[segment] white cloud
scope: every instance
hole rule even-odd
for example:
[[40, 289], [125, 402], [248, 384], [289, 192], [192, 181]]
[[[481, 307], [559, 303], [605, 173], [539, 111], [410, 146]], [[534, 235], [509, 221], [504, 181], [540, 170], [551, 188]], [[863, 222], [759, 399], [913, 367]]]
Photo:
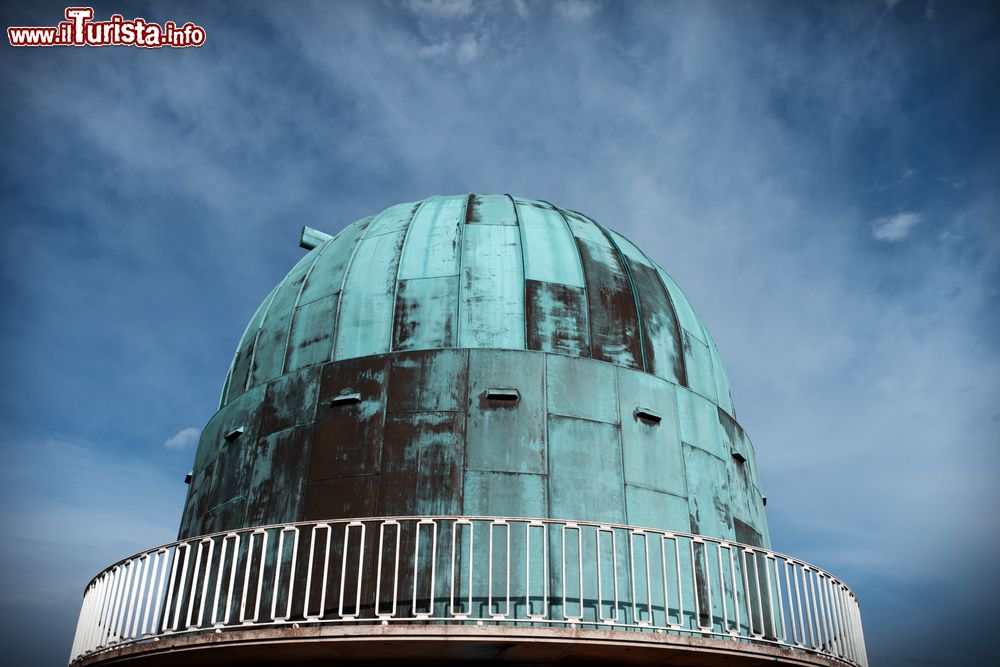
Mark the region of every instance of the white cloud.
[[921, 222], [921, 216], [913, 212], [904, 212], [889, 216], [883, 216], [872, 222], [872, 233], [875, 239], [887, 242], [898, 242], [907, 238], [915, 226]]
[[473, 4], [472, 0], [408, 0], [407, 5], [412, 12], [434, 18], [456, 19], [465, 17], [472, 13], [473, 9]]
[[468, 64], [478, 57], [480, 48], [478, 43], [472, 36], [467, 36], [461, 41], [456, 50], [456, 55], [460, 64]]
[[167, 439], [164, 443], [164, 447], [171, 449], [185, 449], [197, 443], [199, 438], [200, 430], [193, 427], [183, 429], [173, 436]]
[[555, 5], [556, 11], [565, 18], [569, 20], [576, 21], [584, 20], [590, 17], [597, 11], [597, 7], [594, 3], [584, 0], [564, 0]]

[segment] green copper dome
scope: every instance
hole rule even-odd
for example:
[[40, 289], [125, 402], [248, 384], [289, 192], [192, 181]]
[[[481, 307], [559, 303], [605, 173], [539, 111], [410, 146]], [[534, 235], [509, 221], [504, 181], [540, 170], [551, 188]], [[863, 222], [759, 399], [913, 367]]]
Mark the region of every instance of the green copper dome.
[[688, 388], [733, 414], [729, 383], [714, 341], [682, 292], [667, 273], [628, 240], [582, 214], [537, 201], [502, 195], [460, 195], [428, 198], [418, 202], [395, 205], [374, 216], [357, 221], [310, 251], [263, 301], [242, 337], [223, 391], [222, 406], [255, 387], [287, 373], [321, 363], [398, 351], [461, 348], [535, 350], [596, 359], [646, 372]]

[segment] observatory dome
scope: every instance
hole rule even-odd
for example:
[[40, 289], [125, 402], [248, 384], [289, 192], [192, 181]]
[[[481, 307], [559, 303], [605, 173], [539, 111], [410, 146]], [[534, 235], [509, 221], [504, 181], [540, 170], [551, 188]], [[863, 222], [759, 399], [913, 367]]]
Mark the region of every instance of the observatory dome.
[[459, 515], [532, 516], [622, 523], [703, 534], [765, 546], [768, 540], [753, 448], [735, 419], [728, 382], [714, 341], [682, 292], [664, 270], [627, 239], [582, 214], [544, 202], [507, 195], [438, 196], [397, 205], [349, 225], [334, 237], [308, 229], [310, 250], [263, 301], [242, 336], [223, 389], [221, 408], [202, 433], [181, 531], [186, 536], [253, 525], [362, 516]]

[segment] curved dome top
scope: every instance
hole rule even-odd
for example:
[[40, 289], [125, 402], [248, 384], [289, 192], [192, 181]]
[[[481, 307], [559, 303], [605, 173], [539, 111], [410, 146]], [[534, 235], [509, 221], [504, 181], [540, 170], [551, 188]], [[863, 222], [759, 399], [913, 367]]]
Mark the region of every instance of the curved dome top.
[[728, 381], [712, 337], [674, 281], [630, 241], [579, 213], [543, 202], [504, 195], [437, 196], [397, 205], [352, 224], [311, 250], [267, 296], [247, 327], [233, 361], [222, 395], [223, 406], [249, 389], [289, 372], [324, 362], [396, 351], [455, 347], [525, 349], [592, 358], [645, 371], [695, 391], [733, 414]]

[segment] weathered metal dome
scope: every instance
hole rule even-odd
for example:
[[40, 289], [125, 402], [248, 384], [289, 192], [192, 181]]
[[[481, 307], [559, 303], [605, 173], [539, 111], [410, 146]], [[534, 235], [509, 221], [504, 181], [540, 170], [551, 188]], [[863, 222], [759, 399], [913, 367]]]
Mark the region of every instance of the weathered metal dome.
[[729, 383], [714, 342], [685, 296], [666, 272], [627, 239], [581, 214], [543, 202], [500, 195], [464, 195], [400, 204], [348, 226], [337, 236], [320, 244], [298, 263], [261, 304], [240, 342], [223, 396], [223, 405], [249, 389], [287, 373], [319, 363], [395, 351], [452, 348], [530, 349], [597, 359], [641, 370], [689, 388], [733, 414]]
[[400, 204], [350, 225], [333, 239], [315, 231], [311, 250], [267, 296], [245, 331], [227, 378], [220, 410], [201, 435], [181, 536], [267, 523], [365, 516], [446, 514], [532, 516], [625, 523], [701, 534], [763, 545], [769, 543], [752, 446], [733, 417], [728, 381], [713, 340], [674, 281], [630, 241], [583, 215], [542, 202], [501, 195], [461, 195]]

